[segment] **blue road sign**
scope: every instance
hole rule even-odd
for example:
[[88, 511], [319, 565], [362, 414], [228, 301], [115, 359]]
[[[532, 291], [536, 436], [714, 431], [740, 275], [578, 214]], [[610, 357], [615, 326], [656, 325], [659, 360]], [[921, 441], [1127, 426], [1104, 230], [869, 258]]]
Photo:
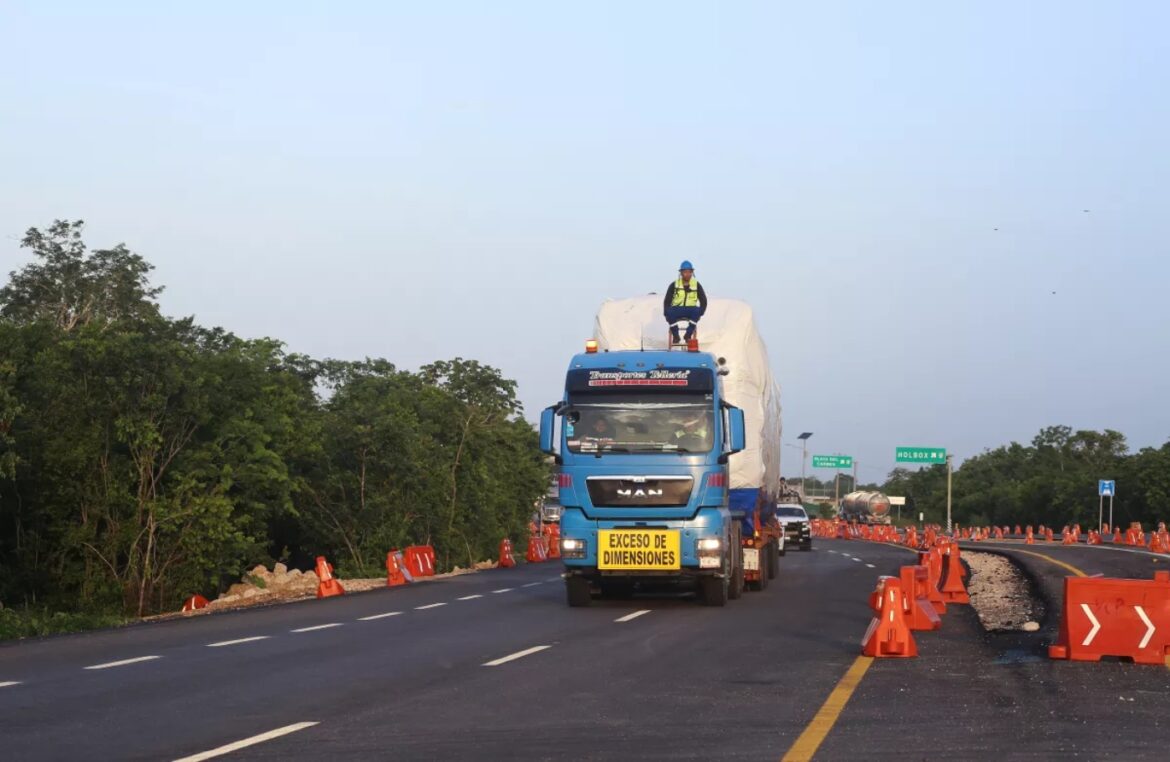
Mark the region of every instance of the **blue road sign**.
[[1106, 496], [1113, 497], [1115, 494], [1115, 480], [1099, 480], [1099, 496]]

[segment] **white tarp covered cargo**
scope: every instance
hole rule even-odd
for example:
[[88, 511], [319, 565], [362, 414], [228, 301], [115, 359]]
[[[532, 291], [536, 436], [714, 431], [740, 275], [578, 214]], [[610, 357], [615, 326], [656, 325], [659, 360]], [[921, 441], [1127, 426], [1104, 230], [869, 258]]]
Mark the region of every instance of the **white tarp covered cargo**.
[[[751, 307], [744, 302], [730, 299], [709, 299], [706, 313], [699, 324], [698, 335], [701, 350], [726, 359], [728, 374], [722, 380], [727, 401], [744, 410], [746, 434], [745, 450], [731, 457], [729, 465], [731, 489], [764, 487], [768, 493], [776, 494], [780, 477], [781, 415], [779, 387], [774, 380], [769, 363], [765, 345], [757, 329]], [[668, 327], [663, 316], [663, 296], [651, 294], [646, 296], [606, 301], [599, 309], [595, 322], [594, 335], [601, 351], [668, 349]]]

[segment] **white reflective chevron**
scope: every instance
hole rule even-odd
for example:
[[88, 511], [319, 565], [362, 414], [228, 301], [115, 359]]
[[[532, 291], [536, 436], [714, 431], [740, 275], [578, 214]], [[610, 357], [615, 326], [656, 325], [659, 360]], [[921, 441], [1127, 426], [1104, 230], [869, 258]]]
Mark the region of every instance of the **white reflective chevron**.
[[1082, 646], [1089, 646], [1098, 633], [1101, 627], [1100, 623], [1093, 614], [1088, 604], [1082, 603], [1081, 607], [1088, 619], [1092, 622], [1093, 626], [1092, 628], [1084, 640]]
[[1138, 647], [1142, 649], [1146, 648], [1157, 628], [1148, 617], [1141, 606], [1135, 604], [1134, 608], [1148, 629]]

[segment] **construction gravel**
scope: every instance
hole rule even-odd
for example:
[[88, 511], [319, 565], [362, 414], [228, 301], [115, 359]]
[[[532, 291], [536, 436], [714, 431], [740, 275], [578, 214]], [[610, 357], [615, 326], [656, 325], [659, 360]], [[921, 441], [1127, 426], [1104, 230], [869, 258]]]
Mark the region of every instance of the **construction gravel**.
[[967, 583], [972, 606], [975, 610], [983, 627], [989, 631], [1017, 631], [1034, 632], [1039, 630], [1044, 614], [1043, 605], [1033, 590], [1031, 582], [1014, 563], [1002, 555], [964, 550], [961, 557], [970, 567], [970, 576]]

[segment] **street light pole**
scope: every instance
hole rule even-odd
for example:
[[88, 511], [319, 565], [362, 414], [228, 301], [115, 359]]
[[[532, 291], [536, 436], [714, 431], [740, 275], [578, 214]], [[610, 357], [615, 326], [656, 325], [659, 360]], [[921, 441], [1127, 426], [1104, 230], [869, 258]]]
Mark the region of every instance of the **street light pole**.
[[806, 479], [807, 445], [807, 441], [814, 434], [811, 432], [803, 432], [798, 438], [802, 443], [802, 459], [801, 482], [801, 493], [802, 501], [807, 499]]
[[947, 478], [946, 524], [946, 530], [949, 534], [952, 530], [952, 456], [949, 452], [946, 456]]

